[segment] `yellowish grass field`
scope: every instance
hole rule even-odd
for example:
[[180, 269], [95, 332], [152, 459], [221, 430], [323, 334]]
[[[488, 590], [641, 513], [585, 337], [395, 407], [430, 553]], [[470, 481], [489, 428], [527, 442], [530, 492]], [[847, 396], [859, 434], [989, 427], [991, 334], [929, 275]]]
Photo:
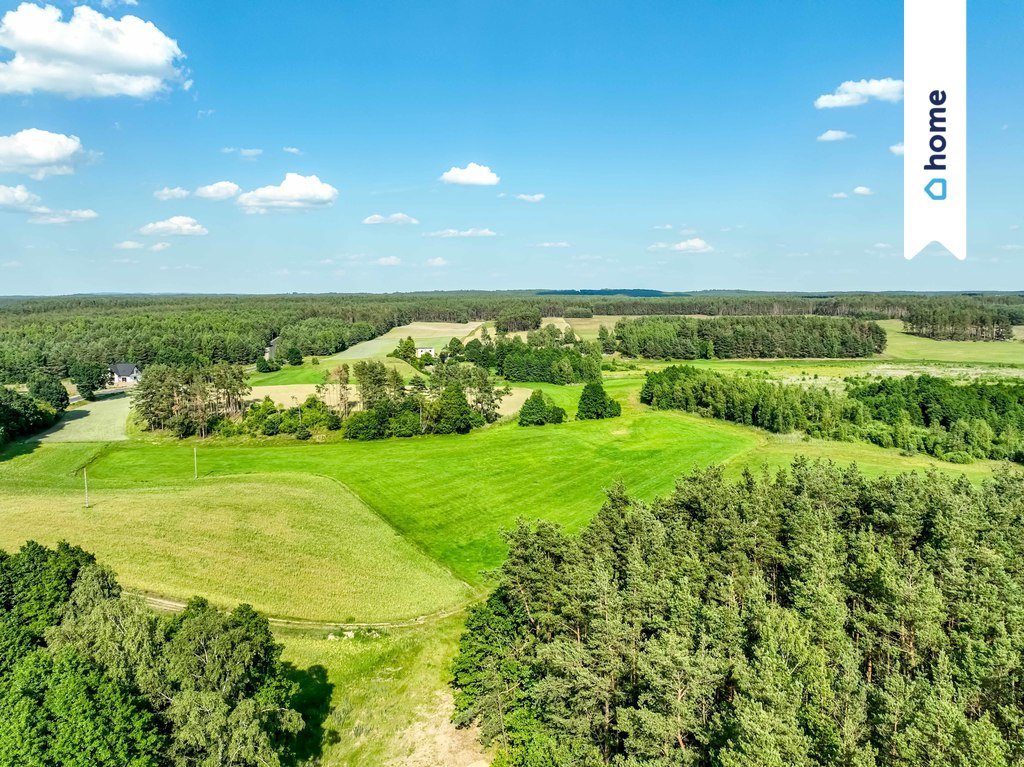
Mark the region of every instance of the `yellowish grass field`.
[[91, 508], [85, 509], [82, 491], [6, 492], [0, 495], [0, 548], [15, 549], [31, 538], [50, 545], [66, 539], [90, 551], [116, 571], [126, 588], [183, 600], [197, 593], [224, 607], [247, 601], [270, 616], [329, 622], [374, 622], [404, 620], [456, 607], [470, 597], [470, 589], [389, 526], [339, 482], [311, 475], [255, 475], [238, 478], [203, 478], [191, 485], [129, 489], [91, 488]]

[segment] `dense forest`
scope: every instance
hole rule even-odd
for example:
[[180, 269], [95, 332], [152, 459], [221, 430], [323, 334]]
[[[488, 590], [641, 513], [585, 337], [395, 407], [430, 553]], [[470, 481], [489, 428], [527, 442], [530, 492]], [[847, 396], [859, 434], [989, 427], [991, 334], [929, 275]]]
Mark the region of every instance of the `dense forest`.
[[271, 767], [294, 763], [303, 747], [296, 735], [304, 728], [303, 718], [292, 704], [299, 690], [265, 619], [245, 604], [225, 613], [196, 598], [180, 614], [171, 616], [157, 615], [136, 598], [124, 596], [113, 574], [80, 548], [61, 543], [54, 550], [29, 542], [16, 554], [0, 553], [0, 767], [199, 767]]
[[939, 340], [1004, 341], [1013, 339], [1013, 325], [1022, 323], [1023, 318], [1019, 306], [981, 306], [969, 304], [961, 305], [951, 301], [939, 303], [914, 305], [905, 319], [908, 332]]
[[684, 366], [673, 366], [647, 374], [640, 401], [660, 409], [679, 409], [781, 433], [803, 431], [812, 436], [840, 440], [863, 439], [886, 448], [895, 447], [907, 453], [924, 452], [952, 462], [967, 463], [980, 458], [1006, 459], [1024, 463], [1024, 383], [979, 381], [961, 385], [946, 379], [926, 375], [887, 379], [849, 379], [845, 393], [834, 394], [825, 388], [782, 383], [763, 376], [726, 374]]
[[856, 470], [798, 460], [788, 472], [726, 481], [716, 468], [682, 478], [673, 494], [648, 504], [629, 497], [620, 486], [611, 490], [605, 505], [578, 537], [550, 523], [521, 524], [507, 535], [509, 552], [487, 601], [471, 609], [453, 668], [457, 724], [477, 723], [482, 740], [496, 747], [495, 767], [767, 767], [918, 767], [925, 765], [1000, 767], [1024, 760], [1024, 473], [1001, 473], [981, 487], [940, 474], [905, 474], [869, 480]]
[[509, 331], [535, 329], [544, 316], [629, 315], [816, 315], [867, 319], [906, 318], [917, 307], [949, 306], [1004, 313], [1012, 324], [1024, 324], [1024, 297], [1012, 294], [945, 295], [899, 294], [852, 294], [818, 295], [741, 293], [643, 296], [612, 292], [597, 294], [518, 292], [466, 292], [369, 295], [211, 296], [83, 296], [0, 300], [0, 383], [23, 383], [34, 373], [43, 369], [64, 378], [77, 365], [108, 365], [114, 363], [188, 365], [219, 362], [254, 363], [273, 338], [280, 338], [280, 348], [297, 347], [303, 355], [326, 355], [381, 334], [394, 327], [416, 321], [461, 322], [490, 319]]
[[646, 317], [618, 320], [614, 330], [618, 350], [626, 356], [669, 359], [756, 358], [843, 358], [864, 357], [883, 352], [886, 344], [886, 333], [876, 323], [844, 318], [805, 316], [750, 316], [702, 318], [680, 317]]

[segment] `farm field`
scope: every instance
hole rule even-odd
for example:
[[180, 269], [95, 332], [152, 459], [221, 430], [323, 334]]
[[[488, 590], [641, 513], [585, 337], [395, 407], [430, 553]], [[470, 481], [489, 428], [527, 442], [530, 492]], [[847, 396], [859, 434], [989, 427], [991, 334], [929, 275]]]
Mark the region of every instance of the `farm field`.
[[415, 369], [402, 360], [388, 357], [388, 353], [394, 350], [400, 340], [412, 336], [418, 346], [441, 348], [453, 338], [466, 339], [478, 331], [483, 324], [479, 322], [463, 323], [440, 323], [418, 322], [394, 328], [383, 336], [357, 344], [337, 354], [318, 358], [318, 364], [312, 364], [312, 358], [306, 358], [301, 366], [283, 366], [281, 370], [269, 373], [253, 373], [249, 378], [249, 384], [254, 387], [303, 384], [314, 385], [324, 382], [331, 369], [343, 363], [351, 366], [359, 362], [374, 360], [379, 360], [389, 367], [398, 370], [407, 380], [418, 373]]
[[903, 323], [899, 320], [887, 320], [878, 322], [887, 332], [888, 340], [886, 351], [880, 358], [892, 359], [987, 364], [1024, 365], [1024, 342], [1019, 328], [1015, 329], [1015, 341], [986, 342], [940, 341], [916, 336], [903, 332]]

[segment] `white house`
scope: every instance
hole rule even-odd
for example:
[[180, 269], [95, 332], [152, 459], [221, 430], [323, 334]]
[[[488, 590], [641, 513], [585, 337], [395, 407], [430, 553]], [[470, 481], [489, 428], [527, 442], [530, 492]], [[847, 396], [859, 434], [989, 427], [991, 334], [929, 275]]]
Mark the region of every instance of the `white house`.
[[135, 386], [141, 379], [141, 372], [137, 365], [126, 363], [117, 363], [109, 367], [109, 371], [112, 379], [112, 385], [116, 387], [121, 386]]
[[428, 354], [432, 356], [436, 356], [436, 352], [434, 347], [416, 347], [416, 357], [418, 358]]

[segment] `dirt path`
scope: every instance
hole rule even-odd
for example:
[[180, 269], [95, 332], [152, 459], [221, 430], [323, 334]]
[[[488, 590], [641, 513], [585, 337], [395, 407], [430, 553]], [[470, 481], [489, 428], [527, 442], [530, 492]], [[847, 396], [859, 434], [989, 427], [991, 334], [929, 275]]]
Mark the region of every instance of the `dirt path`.
[[[408, 628], [432, 623], [463, 612], [470, 603], [468, 603], [426, 615], [400, 621], [386, 622], [340, 623], [269, 617], [268, 622], [275, 627], [313, 631], [351, 631], [361, 629], [391, 629]], [[139, 597], [151, 608], [164, 612], [178, 613], [185, 609], [186, 603], [182, 601], [147, 593], [127, 591], [125, 593]]]

